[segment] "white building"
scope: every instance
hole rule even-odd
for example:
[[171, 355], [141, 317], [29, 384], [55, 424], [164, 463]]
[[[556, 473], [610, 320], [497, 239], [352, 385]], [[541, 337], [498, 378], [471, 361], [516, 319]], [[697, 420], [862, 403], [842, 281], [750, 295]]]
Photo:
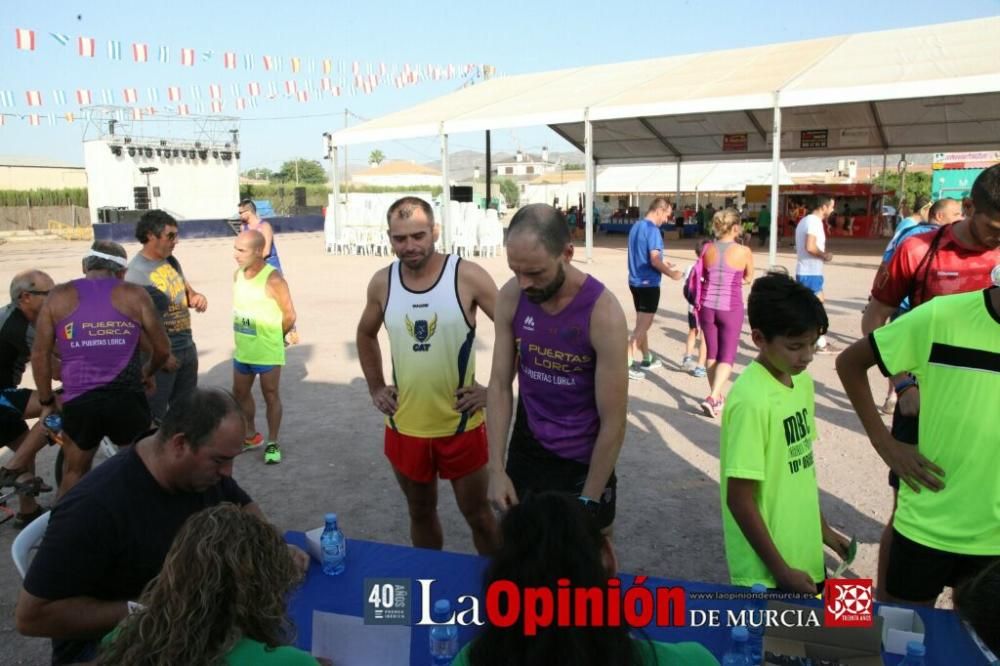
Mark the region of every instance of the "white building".
[[442, 182], [442, 174], [438, 170], [409, 161], [388, 161], [351, 175], [351, 182], [355, 184], [386, 187], [422, 186], [426, 187], [441, 186]]
[[39, 157], [0, 156], [0, 189], [7, 190], [55, 189], [72, 188], [87, 188], [87, 178], [84, 168], [76, 164]]
[[524, 178], [533, 179], [537, 176], [556, 172], [563, 168], [559, 164], [549, 161], [548, 150], [544, 146], [539, 156], [522, 153], [519, 149], [515, 155], [514, 161], [500, 162], [493, 163], [494, 174], [500, 177]]

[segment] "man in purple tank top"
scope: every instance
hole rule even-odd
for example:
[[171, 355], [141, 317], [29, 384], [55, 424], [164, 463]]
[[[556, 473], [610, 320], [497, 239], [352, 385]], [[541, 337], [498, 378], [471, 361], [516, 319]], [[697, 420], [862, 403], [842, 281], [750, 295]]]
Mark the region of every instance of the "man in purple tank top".
[[[627, 331], [624, 313], [617, 299], [600, 282], [571, 265], [574, 251], [563, 215], [551, 206], [537, 203], [520, 209], [511, 221], [507, 243], [508, 263], [515, 276], [501, 289], [495, 311], [496, 340], [487, 400], [489, 455], [489, 498], [497, 509], [506, 510], [529, 492], [558, 491], [574, 495], [586, 506], [606, 533], [610, 533], [615, 513], [616, 478], [613, 471], [624, 439], [627, 392]], [[514, 418], [512, 384], [516, 372], [519, 385], [519, 397]], [[508, 453], [507, 436], [513, 416], [515, 421]]]
[[[65, 494], [90, 468], [96, 448], [105, 436], [118, 445], [128, 445], [151, 426], [151, 416], [145, 389], [152, 389], [155, 374], [169, 358], [170, 345], [163, 323], [148, 293], [143, 287], [123, 281], [127, 266], [127, 255], [122, 245], [108, 241], [96, 241], [83, 260], [84, 278], [56, 286], [50, 293], [38, 316], [31, 362], [43, 419], [54, 411], [61, 411], [64, 431], [70, 441], [64, 444], [65, 466], [57, 496]], [[58, 401], [52, 389], [54, 351], [60, 357], [63, 392]], [[144, 366], [140, 362], [140, 339], [150, 358]]]

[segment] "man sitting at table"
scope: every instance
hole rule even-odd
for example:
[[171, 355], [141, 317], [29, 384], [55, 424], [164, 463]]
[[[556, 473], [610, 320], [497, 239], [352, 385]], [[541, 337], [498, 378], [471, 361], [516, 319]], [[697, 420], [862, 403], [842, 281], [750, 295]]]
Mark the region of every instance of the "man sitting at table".
[[[53, 511], [44, 538], [26, 576], [16, 609], [16, 627], [22, 635], [53, 638], [53, 664], [65, 664], [93, 659], [96, 642], [128, 615], [146, 584], [158, 574], [176, 533], [189, 516], [207, 507], [228, 501], [240, 505], [243, 509], [262, 517], [261, 510], [231, 477], [234, 458], [243, 451], [244, 419], [232, 395], [220, 389], [198, 389], [178, 397], [167, 413], [159, 430], [148, 433], [135, 444], [101, 465], [67, 493]], [[301, 567], [307, 565], [308, 557], [296, 548], [294, 554]]]

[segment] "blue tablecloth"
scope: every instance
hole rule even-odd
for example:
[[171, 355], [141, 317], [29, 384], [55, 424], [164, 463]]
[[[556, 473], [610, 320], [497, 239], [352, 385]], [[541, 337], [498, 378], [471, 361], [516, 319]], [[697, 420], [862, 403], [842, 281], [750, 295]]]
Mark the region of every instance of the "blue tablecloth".
[[[470, 595], [479, 598], [482, 619], [486, 618], [482, 579], [487, 560], [476, 556], [348, 539], [346, 571], [338, 576], [325, 576], [316, 562], [312, 562], [305, 582], [290, 600], [289, 612], [298, 629], [297, 646], [311, 651], [313, 611], [323, 611], [362, 617], [366, 595], [362, 585], [365, 578], [391, 577], [412, 579], [412, 619], [414, 623], [419, 619], [422, 598], [417, 579], [435, 579], [432, 590], [434, 599], [445, 598], [455, 603], [459, 596]], [[987, 663], [954, 613], [941, 610], [917, 608], [926, 626], [927, 666], [960, 664], [970, 666]], [[650, 638], [666, 642], [694, 641], [703, 644], [720, 660], [728, 644], [729, 628], [663, 627], [651, 626], [644, 631]], [[702, 610], [739, 611], [744, 602], [691, 599], [691, 593], [746, 591], [732, 586], [650, 577], [644, 583], [646, 587], [681, 586], [688, 592], [687, 610]], [[428, 651], [428, 627], [412, 626], [410, 653], [412, 666], [426, 664]], [[459, 627], [459, 642], [463, 644], [474, 638], [476, 627]], [[305, 535], [300, 532], [287, 532], [287, 542], [304, 547]], [[634, 581], [634, 576], [621, 573], [622, 589], [626, 590]], [[884, 662], [891, 666], [902, 660], [897, 655], [883, 655]], [[809, 604], [821, 607], [819, 600]]]

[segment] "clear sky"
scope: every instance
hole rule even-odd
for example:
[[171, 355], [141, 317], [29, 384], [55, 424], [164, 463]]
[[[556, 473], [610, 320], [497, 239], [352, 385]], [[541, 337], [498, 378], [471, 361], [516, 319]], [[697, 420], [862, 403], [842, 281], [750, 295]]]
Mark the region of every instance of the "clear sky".
[[[508, 0], [504, 2], [301, 0], [297, 2], [184, 0], [147, 3], [93, 0], [0, 0], [0, 114], [43, 114], [38, 128], [9, 115], [0, 129], [0, 154], [49, 157], [82, 164], [83, 122], [49, 124], [46, 114], [78, 111], [75, 89], [88, 88], [99, 105], [101, 89], [111, 88], [119, 105], [123, 88], [136, 88], [139, 106], [168, 107], [167, 86], [181, 86], [183, 99], [195, 111], [191, 87], [198, 86], [207, 107], [209, 84], [221, 85], [225, 113], [240, 116], [242, 168], [276, 167], [291, 157], [320, 158], [322, 132], [344, 126], [344, 109], [350, 109], [352, 125], [458, 89], [462, 79], [423, 82], [400, 90], [389, 84], [368, 95], [334, 97], [318, 94], [322, 58], [333, 59], [333, 84], [339, 83], [339, 61], [345, 61], [349, 79], [353, 60], [392, 65], [489, 63], [507, 75], [567, 67], [723, 49], [1000, 15], [1000, 0], [844, 0], [821, 3], [786, 0], [753, 3], [740, 0], [668, 0], [568, 1]], [[437, 160], [437, 139], [415, 139], [351, 148], [350, 161], [363, 162], [375, 147], [392, 159]], [[494, 131], [493, 150], [571, 149], [546, 128]], [[249, 82], [259, 82], [264, 96], [256, 107], [237, 112], [231, 86], [235, 82], [244, 92]], [[307, 103], [284, 97], [284, 84], [291, 78], [301, 87], [309, 78], [316, 88]], [[15, 48], [15, 28], [35, 29], [36, 51], [21, 51]], [[452, 136], [451, 151], [484, 148], [481, 135]], [[97, 56], [85, 59], [76, 54], [78, 36], [94, 37]], [[131, 43], [148, 43], [150, 63], [133, 63]], [[263, 55], [284, 57], [284, 71], [264, 71]], [[180, 66], [180, 49], [193, 48], [198, 54], [195, 67]], [[28, 108], [25, 91], [40, 90], [45, 105]], [[108, 59], [108, 40], [121, 41], [121, 61]], [[223, 68], [223, 52], [237, 53], [237, 69]], [[170, 62], [158, 63], [158, 47], [170, 48]], [[265, 100], [270, 81], [280, 89], [277, 99]], [[300, 57], [303, 69], [292, 75], [289, 59]], [[254, 55], [254, 70], [243, 69], [243, 54]], [[13, 107], [3, 107], [3, 90], [13, 93]], [[147, 88], [158, 88], [158, 103], [148, 102]], [[68, 35], [70, 42], [61, 47], [51, 32]], [[54, 90], [65, 92], [66, 104], [56, 104]], [[316, 61], [316, 74], [306, 71], [309, 59]], [[211, 49], [213, 56], [204, 61], [200, 54]]]

